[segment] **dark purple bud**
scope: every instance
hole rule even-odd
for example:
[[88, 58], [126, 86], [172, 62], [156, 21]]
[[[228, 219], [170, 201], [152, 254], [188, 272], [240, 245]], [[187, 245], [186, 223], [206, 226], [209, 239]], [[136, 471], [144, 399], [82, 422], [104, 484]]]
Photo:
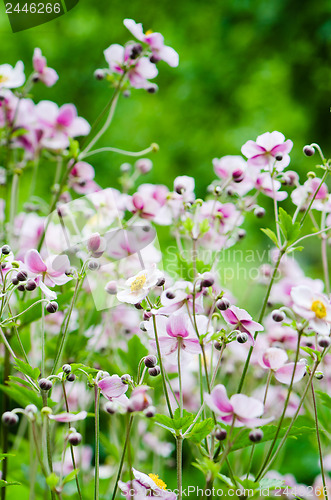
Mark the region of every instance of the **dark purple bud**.
[[222, 349], [222, 343], [218, 342], [220, 341], [215, 341], [214, 344], [214, 348], [219, 351]]
[[142, 321], [139, 326], [140, 330], [144, 332], [148, 331], [147, 330], [147, 329], [143, 321]]
[[262, 430], [260, 429], [253, 429], [249, 434], [249, 439], [254, 443], [260, 442], [262, 440], [263, 436], [264, 435]]
[[264, 208], [262, 207], [257, 207], [254, 211], [254, 215], [258, 218], [262, 218], [265, 216], [265, 212], [266, 213]]
[[153, 377], [154, 377], [158, 376], [161, 372], [160, 367], [158, 366], [154, 366], [153, 368], [149, 368], [148, 371], [149, 375]]
[[147, 92], [151, 94], [153, 94], [157, 92], [157, 86], [155, 85], [151, 85], [151, 86], [147, 88]]
[[306, 145], [305, 147], [304, 145], [303, 152], [304, 154], [309, 157], [309, 156], [313, 156], [315, 154], [315, 150], [312, 146], [308, 145]]
[[330, 346], [331, 342], [330, 337], [324, 336], [319, 336], [318, 339], [318, 345], [322, 348], [328, 348]]
[[315, 378], [318, 380], [322, 380], [324, 377], [324, 376], [323, 372], [319, 371], [318, 370], [315, 374]]
[[105, 406], [105, 410], [110, 414], [115, 414], [117, 411], [117, 407], [115, 403], [110, 401], [108, 402], [107, 402]]
[[26, 291], [25, 290], [25, 285], [23, 284], [21, 284], [17, 286], [17, 290], [21, 291], [22, 292]]
[[214, 278], [213, 274], [209, 272], [206, 272], [201, 275], [201, 286], [205, 288], [210, 287], [214, 284], [215, 281]]
[[3, 245], [1, 249], [1, 253], [4, 255], [8, 255], [11, 251], [11, 247], [8, 245]]
[[32, 279], [28, 279], [26, 283], [25, 288], [27, 291], [31, 291], [35, 290], [37, 286], [36, 282]]
[[98, 80], [103, 80], [105, 76], [105, 71], [101, 69], [96, 69], [94, 73], [94, 77]]
[[138, 44], [135, 44], [132, 49], [131, 51], [130, 58], [132, 59], [136, 59], [142, 53], [143, 49], [142, 45]]
[[15, 413], [8, 411], [2, 414], [2, 421], [4, 425], [9, 426], [13, 426], [17, 424], [19, 420], [18, 416]]
[[171, 291], [167, 291], [166, 293], [166, 297], [171, 300], [175, 298], [175, 293], [174, 293]]
[[69, 373], [66, 378], [67, 381], [70, 382], [74, 382], [76, 378], [75, 374], [71, 373]]
[[223, 311], [229, 308], [231, 304], [229, 300], [227, 298], [223, 297], [216, 302], [216, 306], [219, 310]]
[[160, 60], [161, 59], [156, 56], [154, 55], [153, 54], [150, 58], [150, 62], [154, 63], [155, 64], [159, 62]]
[[285, 317], [285, 313], [279, 310], [274, 310], [272, 313], [272, 319], [276, 322], [280, 322], [284, 321]]
[[222, 441], [226, 439], [227, 435], [227, 431], [224, 429], [217, 429], [215, 433], [215, 437], [218, 441]]
[[245, 175], [243, 170], [239, 169], [237, 170], [236, 170], [232, 173], [232, 177], [234, 181], [234, 182], [239, 183], [243, 180]]
[[155, 407], [151, 406], [147, 407], [144, 411], [144, 415], [148, 418], [153, 418], [155, 416], [156, 412], [156, 411]]
[[149, 355], [144, 358], [144, 363], [147, 368], [153, 368], [155, 367], [157, 363], [157, 359], [156, 356], [152, 355]]
[[22, 270], [17, 273], [16, 277], [19, 281], [23, 281], [22, 282], [27, 280], [28, 276], [27, 272], [23, 270]]
[[138, 303], [134, 305], [136, 309], [141, 310], [143, 309], [143, 306], [139, 303]]
[[71, 366], [68, 364], [64, 364], [62, 367], [63, 372], [66, 374], [72, 373], [71, 372]]
[[57, 302], [53, 301], [49, 302], [46, 306], [46, 309], [48, 313], [54, 313], [58, 310], [58, 306]]
[[238, 232], [238, 237], [239, 239], [243, 239], [246, 235], [246, 231], [243, 229], [239, 229]]
[[163, 286], [165, 283], [165, 279], [166, 278], [163, 277], [159, 278], [159, 279], [156, 284], [156, 286]]
[[80, 433], [76, 432], [73, 432], [69, 434], [68, 440], [69, 442], [72, 446], [76, 446], [80, 444], [82, 440], [82, 436]]
[[277, 161], [281, 161], [283, 158], [283, 157], [282, 153], [277, 153], [275, 157], [276, 162]]
[[152, 317], [152, 313], [149, 311], [144, 311], [143, 316], [144, 321], [147, 321]]
[[16, 277], [16, 276], [11, 279], [12, 284], [16, 286], [17, 284], [18, 286], [19, 281]]
[[122, 383], [128, 385], [131, 381], [132, 380], [130, 375], [129, 374], [125, 374], [121, 376], [121, 379]]
[[248, 338], [248, 337], [247, 333], [243, 332], [240, 332], [237, 336], [237, 342], [243, 344], [247, 342]]
[[49, 379], [43, 378], [41, 378], [38, 383], [40, 388], [45, 391], [49, 391], [52, 387], [52, 383]]

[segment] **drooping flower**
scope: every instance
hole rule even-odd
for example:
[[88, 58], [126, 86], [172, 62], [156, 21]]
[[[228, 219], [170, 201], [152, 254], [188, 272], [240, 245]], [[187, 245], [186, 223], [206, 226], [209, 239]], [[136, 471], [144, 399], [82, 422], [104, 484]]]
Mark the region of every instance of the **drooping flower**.
[[278, 201], [282, 201], [287, 198], [288, 194], [284, 191], [280, 191], [282, 186], [279, 181], [274, 179], [272, 180], [269, 173], [263, 172], [257, 176], [255, 180], [255, 188], [267, 196]]
[[124, 19], [123, 23], [128, 30], [134, 35], [136, 39], [142, 42], [148, 44], [152, 52], [154, 63], [160, 60], [164, 61], [172, 67], [177, 67], [179, 63], [179, 57], [177, 52], [172, 48], [168, 46], [164, 45], [164, 38], [161, 33], [149, 31], [144, 34], [142, 24], [138, 23], [131, 19]]
[[23, 85], [25, 81], [24, 66], [22, 61], [18, 61], [14, 68], [9, 64], [0, 65], [0, 89], [6, 88], [8, 89], [15, 88], [19, 87]]
[[212, 411], [219, 415], [219, 420], [229, 425], [233, 424], [237, 427], [245, 426], [251, 428], [264, 425], [270, 422], [273, 418], [262, 419], [261, 417], [264, 412], [264, 406], [262, 402], [255, 398], [247, 396], [243, 394], [236, 394], [228, 398], [225, 386], [219, 383], [209, 394], [205, 393], [204, 396], [205, 401]]
[[[286, 351], [280, 348], [276, 347], [271, 347], [264, 351], [259, 362], [262, 367], [269, 370], [273, 371], [277, 380], [282, 383], [289, 385], [291, 382], [295, 364], [294, 362], [286, 362], [288, 358]], [[293, 383], [300, 381], [306, 373], [306, 364], [304, 360], [297, 362], [295, 373], [293, 379]]]
[[234, 329], [247, 333], [249, 343], [253, 345], [254, 343], [254, 335], [256, 332], [263, 331], [264, 327], [260, 324], [252, 320], [252, 318], [247, 311], [236, 306], [233, 305], [224, 311], [221, 311], [222, 316], [228, 324], [232, 325]]
[[[275, 165], [278, 171], [282, 171], [290, 162], [289, 154], [293, 146], [293, 142], [290, 140], [286, 140], [282, 133], [275, 131], [271, 133], [267, 132], [257, 137], [256, 142], [249, 140], [242, 146], [241, 150], [242, 154], [248, 158], [248, 166], [257, 167], [261, 169], [269, 169], [269, 167]], [[281, 159], [277, 161], [276, 157], [280, 155]]]
[[312, 208], [321, 211], [330, 211], [331, 207], [330, 199], [327, 185], [323, 182], [321, 186], [321, 179], [316, 177], [314, 178], [310, 178], [302, 185], [293, 190], [291, 194], [291, 199], [294, 204], [302, 209], [306, 209], [314, 196], [315, 196], [314, 200], [312, 204]]
[[[242, 196], [251, 190], [254, 186], [254, 180], [249, 174], [245, 160], [241, 156], [230, 155], [220, 158], [214, 158], [212, 161], [215, 173], [219, 178], [223, 180], [226, 187], [231, 186], [232, 190]], [[239, 178], [241, 182], [238, 182]]]
[[36, 73], [35, 77], [36, 76], [38, 80], [43, 82], [46, 86], [50, 87], [55, 84], [59, 77], [57, 73], [54, 69], [47, 66], [47, 62], [46, 58], [42, 54], [41, 48], [35, 48], [33, 56], [33, 66]]
[[102, 393], [107, 399], [111, 401], [115, 398], [119, 398], [125, 394], [128, 389], [128, 385], [124, 383], [119, 376], [115, 374], [116, 375], [109, 376], [102, 379], [98, 382], [98, 386]]
[[70, 266], [70, 261], [66, 255], [62, 255], [50, 257], [44, 262], [37, 250], [31, 249], [26, 252], [25, 259], [25, 264], [27, 269], [32, 275], [36, 277], [36, 283], [47, 296], [45, 297], [54, 298], [54, 294], [48, 288], [48, 286], [52, 287], [56, 285], [62, 285], [73, 279], [65, 274]]
[[153, 267], [149, 269], [144, 269], [134, 276], [128, 279], [125, 283], [122, 290], [117, 293], [117, 298], [120, 302], [124, 302], [132, 304], [136, 304], [142, 301], [148, 294], [150, 290], [156, 286], [158, 282], [163, 276], [162, 272], [155, 268], [157, 267]]
[[124, 496], [129, 500], [133, 498], [137, 500], [144, 500], [153, 497], [157, 497], [163, 500], [176, 500], [176, 494], [167, 490], [167, 485], [157, 476], [159, 475], [151, 474], [147, 475], [133, 468], [132, 469], [134, 480], [126, 483], [119, 481], [118, 484]]
[[55, 415], [51, 414], [49, 415], [49, 419], [54, 420], [61, 423], [70, 423], [82, 420], [85, 420], [87, 416], [87, 412], [86, 411], [82, 411], [76, 414], [70, 413], [63, 413]]
[[93, 180], [95, 176], [95, 172], [93, 167], [89, 163], [82, 161], [76, 163], [70, 171], [69, 178], [69, 184], [72, 189], [76, 192], [80, 194], [87, 194], [95, 192], [101, 189], [97, 183]]
[[291, 296], [293, 300], [293, 309], [297, 314], [306, 319], [309, 320], [309, 326], [318, 333], [322, 335], [330, 335], [331, 315], [331, 305], [329, 299], [324, 294], [318, 293], [306, 286], [298, 286], [291, 289]]

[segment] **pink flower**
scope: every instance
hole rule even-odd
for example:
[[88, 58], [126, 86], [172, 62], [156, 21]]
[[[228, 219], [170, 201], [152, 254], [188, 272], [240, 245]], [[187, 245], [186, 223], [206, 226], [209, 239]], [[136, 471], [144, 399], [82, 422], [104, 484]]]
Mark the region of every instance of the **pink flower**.
[[42, 143], [44, 147], [52, 149], [63, 149], [69, 147], [69, 138], [88, 135], [90, 131], [90, 126], [84, 118], [77, 116], [77, 111], [75, 106], [71, 104], [65, 104], [59, 108], [56, 103], [49, 101], [42, 101], [37, 104], [35, 109], [38, 120], [43, 130]]
[[167, 187], [163, 185], [143, 184], [138, 187], [137, 192], [133, 194], [128, 209], [134, 213], [138, 213], [140, 217], [154, 222], [160, 225], [169, 225], [172, 221], [172, 216], [170, 208], [167, 204], [169, 193], [169, 191]]
[[156, 497], [162, 500], [176, 500], [176, 494], [167, 490], [167, 486], [158, 476], [153, 474], [147, 475], [133, 468], [132, 469], [133, 475], [135, 479], [126, 483], [119, 481], [118, 484], [120, 489], [127, 500], [131, 500], [133, 498], [136, 500], [145, 500]]
[[142, 411], [148, 407], [152, 404], [152, 399], [148, 396], [147, 392], [150, 388], [147, 386], [138, 386], [133, 390], [127, 403], [127, 409], [129, 412]]
[[[248, 165], [262, 169], [268, 168], [271, 166], [275, 165], [278, 171], [280, 171], [287, 167], [290, 162], [289, 154], [293, 146], [292, 140], [285, 141], [285, 136], [281, 133], [275, 131], [271, 133], [267, 132], [257, 137], [256, 142], [249, 140], [242, 146], [241, 150], [242, 154], [248, 158]], [[278, 161], [274, 158], [278, 155], [282, 155], [282, 159]]]
[[222, 316], [228, 324], [232, 325], [234, 329], [237, 329], [248, 334], [248, 340], [251, 345], [254, 345], [254, 334], [259, 331], [263, 331], [264, 329], [262, 325], [252, 320], [252, 318], [247, 311], [236, 306], [233, 305], [224, 311], [221, 311]]
[[87, 411], [82, 411], [77, 414], [67, 413], [63, 413], [56, 415], [49, 415], [49, 419], [54, 420], [58, 422], [65, 423], [69, 423], [78, 421], [86, 419], [87, 415]]
[[282, 201], [287, 198], [288, 194], [284, 191], [279, 191], [281, 187], [281, 183], [277, 180], [272, 180], [269, 173], [265, 172], [259, 174], [255, 180], [255, 188], [267, 196], [273, 199], [274, 197], [278, 201]]
[[[187, 352], [193, 354], [197, 354], [201, 352], [201, 347], [195, 330], [189, 318], [188, 314], [173, 314], [168, 319], [159, 317], [156, 327], [161, 326], [158, 332], [159, 336], [159, 342], [161, 350], [164, 355], [178, 354], [178, 348], [184, 352]], [[199, 332], [200, 333], [206, 333], [206, 328], [208, 320], [205, 316], [196, 316]], [[155, 348], [156, 346], [154, 340], [152, 343]], [[163, 335], [164, 331], [167, 335]]]
[[[219, 159], [215, 157], [212, 161], [215, 173], [220, 179], [224, 180], [224, 184], [231, 187], [237, 194], [243, 195], [250, 191], [254, 186], [254, 182], [253, 180], [247, 171], [247, 164], [241, 156], [235, 156], [229, 155], [223, 157]], [[241, 182], [236, 182], [232, 180], [241, 174], [242, 178]]]
[[132, 51], [133, 45], [129, 45], [124, 48], [124, 47], [118, 44], [113, 44], [104, 51], [104, 55], [106, 60], [109, 65], [111, 71], [122, 75], [126, 70], [131, 86], [137, 89], [143, 88], [144, 89], [156, 88], [155, 84], [153, 84], [148, 80], [155, 78], [159, 72], [156, 67], [147, 57], [143, 57], [136, 59], [131, 59], [130, 56]]
[[329, 299], [324, 295], [313, 290], [306, 286], [298, 286], [291, 289], [291, 296], [293, 300], [293, 309], [297, 314], [306, 319], [309, 320], [309, 325], [313, 330], [322, 335], [330, 335], [331, 315], [331, 305]]
[[95, 192], [101, 189], [98, 185], [94, 180], [95, 174], [94, 168], [89, 164], [85, 162], [81, 161], [76, 163], [70, 172], [69, 179], [69, 183], [71, 188], [79, 194], [87, 194]]
[[206, 403], [213, 412], [219, 415], [219, 420], [229, 425], [233, 424], [237, 427], [246, 426], [250, 428], [264, 425], [270, 422], [273, 418], [264, 419], [260, 418], [263, 414], [264, 410], [264, 406], [262, 402], [252, 397], [241, 394], [235, 394], [229, 399], [224, 385], [219, 384], [212, 390], [210, 394], [205, 393], [204, 396]]
[[163, 273], [154, 267], [141, 271], [137, 274], [127, 280], [124, 285], [122, 290], [117, 293], [117, 298], [120, 302], [124, 302], [132, 304], [136, 304], [142, 301], [148, 294], [150, 290], [156, 286], [159, 280], [163, 277]]
[[330, 211], [331, 207], [327, 185], [324, 182], [319, 189], [321, 178], [314, 177], [316, 178], [310, 178], [302, 185], [293, 190], [291, 194], [291, 198], [293, 203], [303, 209], [306, 209], [316, 192], [316, 195], [311, 208], [321, 211], [325, 210]]
[[33, 56], [33, 66], [37, 76], [38, 80], [42, 81], [46, 86], [50, 87], [54, 85], [59, 78], [57, 73], [54, 69], [47, 66], [47, 59], [43, 56], [40, 48], [35, 48]]
[[37, 250], [32, 249], [27, 251], [25, 258], [25, 264], [28, 270], [34, 275], [41, 278], [38, 284], [47, 296], [48, 291], [47, 286], [63, 285], [73, 278], [68, 277], [65, 273], [70, 268], [70, 262], [67, 256], [65, 255], [50, 257], [44, 262]]
[[[193, 286], [191, 282], [185, 281], [177, 281], [174, 286], [168, 288], [162, 292], [161, 297], [161, 303], [163, 307], [156, 311], [156, 315], [158, 313], [164, 315], [170, 314], [180, 310], [181, 308], [186, 309], [186, 303], [191, 312], [193, 309]], [[201, 291], [196, 293], [196, 303], [195, 301], [196, 311], [198, 314], [203, 312], [203, 308], [201, 304]]]
[[123, 383], [121, 379], [118, 375], [113, 375], [104, 378], [98, 382], [98, 386], [103, 394], [107, 399], [111, 401], [115, 398], [119, 398], [124, 395], [124, 394], [128, 389], [128, 385]]
[[138, 40], [149, 45], [153, 55], [154, 63], [160, 60], [164, 61], [172, 67], [178, 66], [179, 62], [179, 57], [177, 52], [173, 48], [164, 45], [164, 38], [160, 33], [156, 32], [149, 32], [144, 35], [142, 24], [138, 23], [131, 19], [125, 19], [123, 22], [125, 26], [135, 37]]
[[[275, 347], [269, 347], [263, 354], [259, 362], [262, 367], [270, 370], [274, 372], [276, 378], [279, 382], [284, 383], [288, 385], [291, 383], [292, 376], [295, 364], [294, 362], [286, 363], [288, 358], [287, 354], [283, 349]], [[293, 379], [293, 383], [300, 381], [306, 373], [306, 365], [305, 361], [299, 361], [296, 366], [295, 373]]]

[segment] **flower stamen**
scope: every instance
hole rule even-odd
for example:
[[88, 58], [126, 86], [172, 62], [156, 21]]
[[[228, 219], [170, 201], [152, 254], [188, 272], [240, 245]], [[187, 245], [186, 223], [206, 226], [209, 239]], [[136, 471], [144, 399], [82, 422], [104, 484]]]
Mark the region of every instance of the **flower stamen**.
[[327, 313], [326, 308], [322, 301], [318, 300], [314, 300], [312, 304], [311, 309], [315, 314], [317, 318], [321, 319], [326, 317]]
[[159, 476], [151, 473], [150, 472], [149, 476], [155, 483], [158, 487], [159, 488], [163, 490], [166, 490], [167, 486], [164, 481], [159, 478]]
[[135, 278], [135, 279], [132, 283], [130, 288], [132, 293], [133, 292], [138, 291], [142, 289], [146, 281], [146, 275], [142, 275]]

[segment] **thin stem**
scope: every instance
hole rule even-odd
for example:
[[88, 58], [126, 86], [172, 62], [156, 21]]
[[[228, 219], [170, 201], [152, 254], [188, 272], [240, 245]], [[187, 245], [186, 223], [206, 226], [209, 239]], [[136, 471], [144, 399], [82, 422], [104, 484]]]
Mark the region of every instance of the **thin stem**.
[[178, 493], [177, 500], [182, 500], [182, 451], [183, 439], [181, 435], [177, 435], [176, 438], [176, 454], [177, 474], [177, 485]]
[[[272, 287], [277, 274], [280, 263], [285, 251], [286, 250], [280, 248], [278, 258], [275, 265], [264, 300], [258, 321], [260, 324], [263, 319]], [[249, 350], [241, 377], [238, 388], [237, 393], [240, 393], [242, 390], [244, 382], [246, 376], [250, 361], [253, 349], [252, 345]], [[255, 332], [254, 339], [255, 341], [258, 335], [258, 332]]]
[[324, 494], [325, 500], [328, 500], [328, 494], [327, 490], [326, 479], [323, 462], [323, 458], [321, 442], [319, 429], [318, 418], [317, 407], [316, 402], [315, 393], [313, 385], [313, 381], [311, 384], [312, 396], [314, 411], [315, 424], [316, 428], [316, 433], [318, 445], [320, 461], [321, 472], [323, 485], [324, 489]]
[[99, 399], [100, 401], [100, 389], [96, 384], [95, 389], [95, 470], [94, 493], [94, 500], [99, 500], [99, 465], [100, 459], [99, 452], [100, 424], [99, 414], [100, 410]]
[[[41, 304], [42, 311], [41, 320], [41, 349], [42, 353], [41, 370], [41, 377], [45, 376], [45, 339], [46, 335], [45, 330], [45, 306], [43, 302]], [[43, 297], [43, 292], [42, 295]]]
[[[49, 424], [49, 420], [47, 415], [44, 415], [43, 428], [45, 435], [47, 461], [50, 473], [53, 472], [52, 454], [51, 443], [50, 429]], [[46, 391], [42, 391], [42, 396], [43, 406], [47, 408], [47, 401], [48, 397]], [[55, 499], [55, 494], [53, 490], [51, 490], [51, 494], [52, 500]]]
[[[10, 351], [7, 349], [5, 349], [4, 358], [4, 367], [3, 382], [5, 385], [8, 380], [10, 373], [10, 355], [9, 357]], [[7, 455], [8, 449], [8, 431], [6, 430], [4, 425], [2, 425], [2, 452]], [[5, 456], [2, 462], [2, 472], [1, 479], [6, 481], [7, 477], [8, 463], [8, 458], [9, 457]], [[9, 402], [9, 398], [6, 393], [3, 392], [2, 398], [3, 412], [7, 409]], [[6, 486], [1, 489], [1, 500], [5, 500], [6, 496]]]
[[182, 339], [178, 338], [177, 348], [178, 364], [178, 368], [179, 388], [179, 392], [180, 396], [179, 399], [180, 417], [183, 417], [183, 394], [182, 385], [181, 366], [180, 358], [181, 352], [181, 340]]
[[14, 234], [14, 225], [16, 213], [17, 206], [18, 188], [19, 179], [19, 175], [18, 173], [14, 173], [11, 190], [10, 214], [9, 226], [10, 240], [10, 242]]
[[159, 342], [157, 330], [155, 314], [151, 317], [153, 318], [153, 322], [154, 332], [156, 344], [160, 367], [164, 393], [165, 395], [169, 413], [171, 417], [172, 418], [173, 418], [173, 414], [171, 406], [168, 392], [166, 384], [165, 374], [163, 364], [161, 352]]
[[314, 193], [310, 202], [300, 222], [300, 227], [302, 227], [305, 220], [308, 214], [317, 195], [325, 180], [329, 172], [329, 170], [328, 165], [323, 175], [320, 183], [318, 187]]
[[[322, 259], [323, 269], [326, 287], [327, 294], [329, 295], [330, 293], [330, 283], [328, 266], [327, 245], [327, 241], [326, 234], [321, 235], [321, 249]], [[324, 230], [325, 228], [326, 219], [326, 215], [325, 211], [323, 211], [321, 221], [321, 225], [322, 225], [321, 229]]]
[[81, 159], [85, 158], [104, 152], [112, 152], [132, 157], [139, 157], [143, 155], [149, 154], [153, 150], [154, 146], [149, 146], [149, 147], [137, 152], [128, 151], [117, 148], [111, 147], [105, 147], [93, 150], [81, 156]]
[[123, 467], [126, 450], [129, 440], [130, 433], [133, 421], [134, 416], [132, 415], [131, 415], [127, 426], [125, 442], [123, 448], [121, 457], [118, 471], [114, 488], [113, 493], [111, 500], [115, 500], [117, 490], [118, 486], [118, 482], [120, 479]]

